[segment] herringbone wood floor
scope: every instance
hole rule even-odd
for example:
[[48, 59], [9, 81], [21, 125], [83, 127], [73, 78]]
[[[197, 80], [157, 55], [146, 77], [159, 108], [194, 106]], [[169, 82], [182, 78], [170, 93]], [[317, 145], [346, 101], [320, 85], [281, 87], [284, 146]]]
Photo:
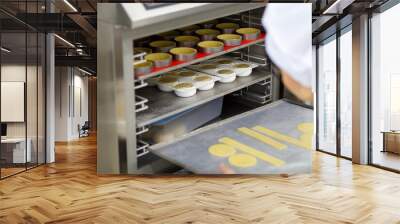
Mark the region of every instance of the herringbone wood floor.
[[381, 170], [373, 167], [353, 165], [348, 161], [320, 153], [314, 153], [314, 173], [287, 177], [274, 176], [206, 177], [130, 177], [124, 176], [100, 177], [96, 175], [96, 139], [92, 137], [80, 141], [57, 145], [57, 163], [43, 166], [19, 175], [0, 181], [0, 223], [165, 223], [332, 223], [370, 223], [375, 224], [400, 223], [400, 175]]

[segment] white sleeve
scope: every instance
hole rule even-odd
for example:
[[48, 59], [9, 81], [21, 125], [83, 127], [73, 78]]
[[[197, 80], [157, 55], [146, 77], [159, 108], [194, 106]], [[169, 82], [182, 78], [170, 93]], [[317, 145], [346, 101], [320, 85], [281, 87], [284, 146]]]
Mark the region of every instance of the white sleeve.
[[273, 62], [281, 69], [290, 74], [293, 78], [304, 86], [313, 88], [312, 55], [312, 12], [311, 3], [272, 3], [268, 5], [263, 17], [262, 22], [267, 32], [265, 44], [267, 53]]

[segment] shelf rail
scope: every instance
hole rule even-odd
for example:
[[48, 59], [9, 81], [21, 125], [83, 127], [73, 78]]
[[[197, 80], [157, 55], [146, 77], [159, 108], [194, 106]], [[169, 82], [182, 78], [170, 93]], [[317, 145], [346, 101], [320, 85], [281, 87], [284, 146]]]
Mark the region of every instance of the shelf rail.
[[148, 83], [143, 80], [135, 80], [135, 84], [134, 82], [135, 86], [134, 88], [135, 90], [146, 87], [147, 85], [148, 87]]
[[148, 101], [149, 100], [145, 98], [140, 96], [136, 95], [135, 106], [135, 112], [137, 113], [148, 109], [149, 108], [146, 104]]
[[137, 153], [137, 157], [139, 157], [143, 156], [148, 153], [149, 153], [149, 149], [148, 151], [150, 145], [146, 142], [142, 140], [138, 139], [137, 142], [137, 149], [136, 147]]
[[137, 136], [145, 133], [149, 131], [149, 128], [146, 126], [139, 126], [141, 127], [137, 127], [136, 130], [136, 134]]

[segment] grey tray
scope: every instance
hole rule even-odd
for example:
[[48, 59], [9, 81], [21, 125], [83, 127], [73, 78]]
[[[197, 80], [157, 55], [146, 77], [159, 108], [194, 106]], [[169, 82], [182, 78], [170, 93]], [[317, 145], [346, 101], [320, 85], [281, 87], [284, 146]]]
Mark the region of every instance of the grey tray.
[[270, 73], [261, 68], [255, 68], [250, 76], [244, 77], [237, 77], [235, 81], [231, 83], [222, 83], [216, 82], [216, 83], [213, 89], [205, 91], [198, 91], [196, 95], [186, 98], [177, 97], [173, 92], [161, 92], [155, 87], [149, 87], [138, 90], [136, 94], [149, 100], [147, 104], [148, 109], [137, 114], [137, 126], [145, 126], [173, 115], [205, 103], [238, 90], [259, 82], [269, 77]]
[[[301, 133], [296, 128], [299, 123], [308, 122], [313, 122], [313, 110], [281, 100], [251, 111], [200, 129], [172, 142], [159, 144], [150, 147], [150, 151], [159, 156], [188, 170], [198, 174], [220, 174], [224, 173], [220, 169], [221, 164], [230, 167], [236, 174], [288, 174], [310, 172], [312, 159], [311, 153], [311, 149], [306, 149], [281, 141], [280, 142], [288, 146], [283, 150], [278, 150], [251, 137], [242, 134], [237, 131], [237, 128], [244, 127], [250, 128], [259, 125], [298, 139]], [[258, 150], [281, 160], [285, 161], [285, 165], [278, 167], [270, 164], [258, 158], [256, 166], [245, 168], [240, 168], [230, 165], [227, 158], [217, 157], [209, 154], [208, 149], [212, 144], [217, 144], [219, 139], [223, 137], [229, 137], [254, 148]]]

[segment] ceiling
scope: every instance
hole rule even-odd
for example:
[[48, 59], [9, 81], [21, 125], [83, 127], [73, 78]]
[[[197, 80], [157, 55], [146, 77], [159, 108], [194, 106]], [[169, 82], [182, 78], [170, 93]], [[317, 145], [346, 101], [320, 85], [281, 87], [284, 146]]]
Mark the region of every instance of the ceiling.
[[[55, 41], [56, 65], [61, 65], [78, 66], [96, 73], [96, 10], [97, 0], [20, 0], [0, 0], [0, 25], [2, 32], [2, 45], [13, 50], [7, 54], [7, 58], [15, 60], [22, 60], [26, 55], [28, 59], [36, 55], [37, 48], [30, 42], [33, 37], [29, 32], [25, 38], [25, 31], [37, 33], [52, 32], [57, 34]], [[24, 43], [27, 39], [28, 44]]]
[[[56, 51], [56, 65], [66, 65], [83, 67], [95, 72], [96, 70], [96, 51], [97, 37], [96, 33], [97, 21], [97, 2], [127, 2], [125, 1], [99, 0], [0, 0], [0, 25], [2, 32], [2, 45], [13, 49], [12, 55], [16, 57], [23, 55], [34, 53], [36, 48], [35, 43], [31, 42], [31, 37], [28, 38], [27, 52], [25, 49], [25, 30], [39, 32], [55, 32], [60, 38], [55, 38]], [[313, 4], [313, 39], [314, 43], [330, 35], [335, 31], [337, 23], [347, 16], [351, 16], [364, 11], [378, 6], [389, 0], [305, 0], [300, 2], [308, 2]], [[341, 13], [324, 13], [327, 9], [331, 9], [335, 7], [340, 9]]]
[[322, 41], [328, 38], [336, 33], [338, 29], [342, 29], [352, 23], [352, 18], [366, 12], [372, 12], [384, 4], [391, 0], [341, 0], [331, 1], [319, 0], [314, 3], [313, 20], [313, 44], [317, 44]]

